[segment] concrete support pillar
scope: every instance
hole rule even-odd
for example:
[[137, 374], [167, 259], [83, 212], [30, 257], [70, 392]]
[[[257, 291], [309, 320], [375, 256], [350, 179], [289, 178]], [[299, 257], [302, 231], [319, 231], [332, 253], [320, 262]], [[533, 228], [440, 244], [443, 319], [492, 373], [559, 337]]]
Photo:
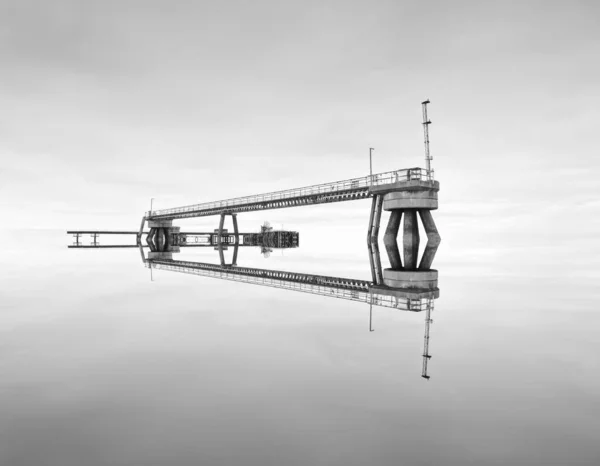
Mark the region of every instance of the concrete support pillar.
[[408, 270], [416, 270], [417, 266], [419, 243], [419, 235], [417, 219], [417, 213], [416, 209], [406, 209], [404, 212], [404, 225], [403, 244], [405, 268]]
[[438, 247], [441, 241], [441, 238], [438, 232], [430, 210], [420, 209], [419, 214], [426, 232], [428, 239], [424, 253], [419, 266], [419, 270], [428, 270], [430, 269]]
[[392, 270], [402, 270], [402, 263], [397, 241], [397, 237], [402, 217], [402, 210], [398, 209], [399, 210], [392, 210], [390, 216], [384, 237], [384, 245], [386, 249]]

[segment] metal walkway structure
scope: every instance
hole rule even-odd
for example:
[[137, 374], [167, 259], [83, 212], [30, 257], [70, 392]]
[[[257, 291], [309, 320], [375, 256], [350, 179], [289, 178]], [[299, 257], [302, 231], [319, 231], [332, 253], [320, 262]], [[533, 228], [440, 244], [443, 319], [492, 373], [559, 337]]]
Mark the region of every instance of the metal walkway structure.
[[375, 196], [381, 189], [399, 182], [416, 181], [433, 181], [433, 171], [420, 168], [408, 168], [351, 179], [293, 189], [216, 201], [159, 210], [147, 211], [144, 219], [158, 221], [180, 219], [215, 215], [256, 211], [310, 205], [365, 199]]

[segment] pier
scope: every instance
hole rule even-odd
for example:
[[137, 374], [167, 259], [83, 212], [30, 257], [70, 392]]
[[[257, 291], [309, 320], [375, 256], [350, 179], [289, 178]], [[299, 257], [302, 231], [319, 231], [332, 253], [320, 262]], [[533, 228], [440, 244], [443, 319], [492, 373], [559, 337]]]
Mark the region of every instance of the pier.
[[[151, 259], [172, 258], [172, 252], [179, 252], [180, 228], [173, 226], [173, 220], [210, 216], [220, 216], [219, 225], [215, 230], [214, 245], [219, 251], [223, 265], [223, 249], [230, 245], [241, 245], [236, 216], [240, 213], [261, 210], [297, 207], [325, 203], [372, 199], [367, 231], [367, 240], [373, 285], [386, 287], [391, 292], [397, 289], [398, 297], [402, 297], [408, 288], [417, 293], [439, 293], [437, 286], [438, 272], [431, 267], [441, 239], [430, 211], [438, 208], [439, 182], [434, 180], [433, 169], [409, 168], [352, 179], [269, 193], [145, 212], [137, 238], [140, 239], [146, 222], [150, 228], [146, 243], [155, 245]], [[390, 211], [390, 216], [383, 240], [391, 267], [383, 269], [379, 254], [379, 230], [383, 211]], [[418, 222], [420, 217], [427, 235], [427, 243], [422, 259], [417, 258], [420, 244]], [[226, 216], [232, 216], [233, 235], [223, 228]], [[403, 222], [402, 247], [397, 243], [401, 224]], [[235, 250], [233, 264], [237, 263]]]
[[[439, 182], [435, 180], [429, 149], [429, 124], [426, 101], [422, 102], [426, 168], [407, 168], [355, 178], [279, 191], [200, 203], [145, 212], [138, 231], [69, 231], [76, 238], [73, 247], [99, 248], [98, 239], [99, 234], [114, 234], [135, 235], [136, 245], [110, 246], [103, 247], [138, 247], [144, 264], [148, 267], [309, 293], [357, 301], [374, 305], [412, 311], [425, 311], [427, 324], [424, 347], [423, 376], [428, 379], [427, 368], [430, 315], [434, 300], [439, 297], [438, 271], [431, 268], [441, 239], [431, 213], [438, 208]], [[238, 215], [243, 213], [330, 203], [372, 199], [366, 236], [372, 280], [368, 281], [237, 266], [238, 248], [245, 246], [260, 246], [265, 256], [273, 248], [299, 247], [298, 232], [276, 231], [264, 224], [259, 233], [240, 233], [238, 227]], [[180, 252], [182, 247], [211, 247], [219, 252], [220, 264], [214, 264], [175, 260], [172, 254]], [[218, 228], [211, 232], [181, 232], [181, 227], [172, 225], [174, 221], [209, 216], [219, 216]], [[383, 210], [390, 213], [383, 240], [390, 267], [382, 267], [379, 249], [379, 235]], [[420, 218], [428, 240], [421, 258], [419, 254], [420, 239], [418, 223]], [[80, 235], [91, 234], [93, 245], [85, 246], [79, 244]], [[224, 251], [233, 246], [233, 258], [230, 264], [225, 263]], [[146, 232], [146, 245], [150, 250], [146, 258], [142, 239], [146, 224], [150, 230]], [[225, 219], [231, 216], [233, 232], [225, 228]]]

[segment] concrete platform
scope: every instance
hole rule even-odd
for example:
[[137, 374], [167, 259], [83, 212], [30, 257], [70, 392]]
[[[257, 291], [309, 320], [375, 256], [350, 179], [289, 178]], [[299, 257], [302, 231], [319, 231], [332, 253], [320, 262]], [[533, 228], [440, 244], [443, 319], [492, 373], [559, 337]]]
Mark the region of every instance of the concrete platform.
[[150, 220], [149, 218], [148, 223], [148, 227], [151, 228], [163, 228], [172, 227], [173, 220]]
[[369, 191], [374, 194], [382, 194], [399, 191], [417, 191], [430, 190], [439, 191], [440, 185], [438, 181], [410, 180], [412, 181], [401, 181], [393, 183], [376, 185], [369, 188]]
[[373, 285], [371, 288], [374, 294], [392, 296], [397, 298], [414, 299], [437, 299], [440, 295], [439, 289], [437, 288], [426, 290], [418, 288], [393, 288], [382, 285]]
[[399, 209], [423, 209], [434, 210], [438, 208], [438, 192], [434, 190], [425, 190], [421, 191], [396, 191], [385, 194], [383, 200], [383, 209], [387, 211]]
[[386, 286], [396, 289], [416, 289], [424, 291], [433, 290], [437, 290], [438, 280], [438, 270], [420, 271], [412, 271], [384, 269], [383, 274], [383, 281]]

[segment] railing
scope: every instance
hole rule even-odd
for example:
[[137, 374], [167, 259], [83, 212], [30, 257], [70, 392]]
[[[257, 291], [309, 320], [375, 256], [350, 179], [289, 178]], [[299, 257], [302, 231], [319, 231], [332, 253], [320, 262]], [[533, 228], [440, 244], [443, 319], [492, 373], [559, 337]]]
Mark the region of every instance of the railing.
[[221, 279], [283, 289], [360, 302], [385, 307], [416, 312], [424, 311], [433, 307], [433, 299], [409, 299], [379, 294], [372, 290], [366, 291], [347, 289], [340, 287], [296, 282], [279, 279], [237, 274], [235, 268], [230, 269], [210, 270], [165, 263], [159, 263], [152, 261], [145, 265], [153, 268]]
[[214, 209], [225, 209], [243, 205], [296, 198], [322, 194], [332, 194], [338, 192], [366, 189], [375, 186], [413, 180], [433, 181], [433, 171], [420, 168], [411, 168], [376, 174], [363, 177], [316, 185], [268, 193], [235, 198], [226, 200], [203, 203], [179, 207], [146, 212], [146, 217], [150, 218], [160, 216]]

